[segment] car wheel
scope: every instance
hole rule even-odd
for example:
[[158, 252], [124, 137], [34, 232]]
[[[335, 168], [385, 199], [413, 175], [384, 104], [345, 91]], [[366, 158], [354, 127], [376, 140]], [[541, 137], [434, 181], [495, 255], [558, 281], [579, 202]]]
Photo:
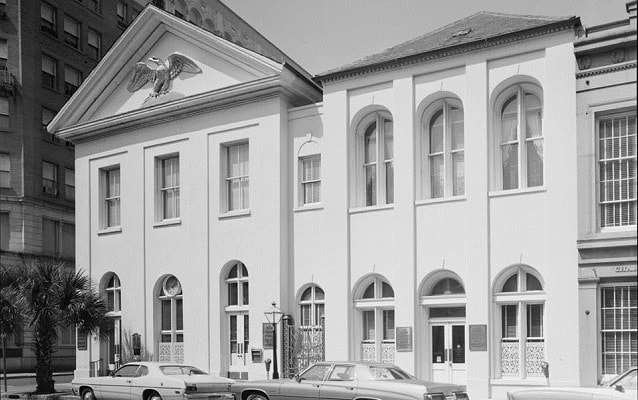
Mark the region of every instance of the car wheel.
[[161, 396], [158, 393], [154, 392], [147, 397], [147, 400], [162, 400]]
[[87, 389], [83, 391], [81, 396], [82, 400], [95, 400], [95, 397], [93, 392], [91, 389]]
[[268, 398], [264, 395], [260, 393], [256, 393], [258, 394], [251, 394], [245, 399], [248, 400], [268, 400]]

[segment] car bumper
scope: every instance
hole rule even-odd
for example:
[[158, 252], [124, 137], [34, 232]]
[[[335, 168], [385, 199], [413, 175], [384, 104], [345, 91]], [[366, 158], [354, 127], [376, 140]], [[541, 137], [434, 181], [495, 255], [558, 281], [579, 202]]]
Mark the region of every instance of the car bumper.
[[235, 395], [231, 393], [190, 393], [188, 394], [184, 394], [183, 397], [186, 400], [235, 400]]

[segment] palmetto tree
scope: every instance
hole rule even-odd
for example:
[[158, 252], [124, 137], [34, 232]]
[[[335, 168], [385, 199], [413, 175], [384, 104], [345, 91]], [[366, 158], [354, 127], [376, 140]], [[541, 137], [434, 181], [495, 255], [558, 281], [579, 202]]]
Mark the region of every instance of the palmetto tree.
[[17, 278], [18, 282], [15, 303], [19, 305], [25, 318], [33, 330], [33, 347], [36, 358], [36, 393], [52, 393], [54, 389], [52, 362], [52, 356], [55, 350], [59, 328], [73, 326], [77, 327], [78, 335], [97, 334], [103, 337], [109, 334], [109, 322], [106, 316], [107, 308], [105, 301], [100, 297], [91, 282], [90, 278], [81, 271], [73, 272], [64, 263], [55, 261], [40, 261], [27, 268], [22, 269]]

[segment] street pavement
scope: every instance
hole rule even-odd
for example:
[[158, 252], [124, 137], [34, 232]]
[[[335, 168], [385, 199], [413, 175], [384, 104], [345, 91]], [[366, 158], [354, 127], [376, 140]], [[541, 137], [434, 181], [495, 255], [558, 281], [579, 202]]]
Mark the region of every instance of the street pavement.
[[[7, 390], [5, 393], [5, 387], [4, 376], [0, 375], [0, 393], [4, 398], [7, 392], [8, 394], [29, 393], [35, 391], [37, 385], [36, 384], [35, 374], [8, 374], [7, 385]], [[73, 378], [73, 373], [66, 373], [62, 374], [54, 374], [55, 386], [56, 392], [71, 392], [71, 382]]]

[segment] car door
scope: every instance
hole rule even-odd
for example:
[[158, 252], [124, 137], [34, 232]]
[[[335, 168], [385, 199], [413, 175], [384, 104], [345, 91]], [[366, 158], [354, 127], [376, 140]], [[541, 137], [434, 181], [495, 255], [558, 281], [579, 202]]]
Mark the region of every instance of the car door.
[[357, 392], [358, 382], [356, 378], [353, 365], [341, 364], [335, 364], [333, 368], [330, 372], [327, 378], [320, 387], [320, 398], [323, 400], [351, 400], [356, 396]]
[[101, 387], [99, 392], [99, 396], [96, 392], [96, 397], [115, 400], [130, 400], [130, 391], [133, 378], [135, 377], [140, 366], [136, 364], [127, 364], [118, 369], [109, 377], [102, 379]]
[[285, 383], [280, 386], [280, 400], [301, 400], [306, 399], [310, 400], [315, 399], [320, 399], [319, 392], [322, 384], [331, 367], [331, 364], [316, 364], [309, 368], [293, 381]]

